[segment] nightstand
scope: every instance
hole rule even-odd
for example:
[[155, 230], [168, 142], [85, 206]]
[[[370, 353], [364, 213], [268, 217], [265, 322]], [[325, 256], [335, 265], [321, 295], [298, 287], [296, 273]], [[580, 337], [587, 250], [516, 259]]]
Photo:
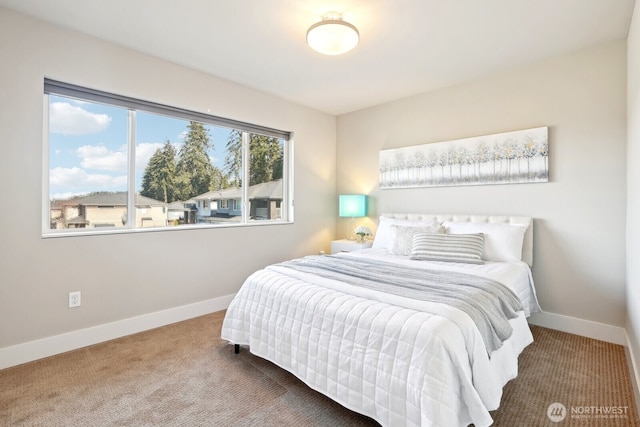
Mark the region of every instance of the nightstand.
[[343, 240], [335, 240], [331, 242], [331, 253], [334, 254], [341, 252], [348, 252], [372, 247], [372, 242], [359, 243], [353, 240], [341, 239]]

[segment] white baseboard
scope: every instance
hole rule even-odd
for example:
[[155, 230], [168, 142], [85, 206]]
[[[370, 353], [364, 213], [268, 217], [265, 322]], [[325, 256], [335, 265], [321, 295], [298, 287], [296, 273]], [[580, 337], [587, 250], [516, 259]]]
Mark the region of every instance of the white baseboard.
[[626, 332], [624, 328], [572, 317], [546, 312], [532, 314], [527, 321], [532, 324], [557, 330], [624, 346], [628, 346]]
[[130, 318], [32, 341], [0, 349], [0, 369], [6, 368], [72, 350], [151, 329], [222, 310], [227, 308], [234, 294], [194, 303]]
[[636, 405], [636, 408], [639, 414], [640, 412], [640, 380], [638, 366], [636, 362], [637, 359], [630, 341], [627, 334], [627, 343], [626, 352], [630, 374]]

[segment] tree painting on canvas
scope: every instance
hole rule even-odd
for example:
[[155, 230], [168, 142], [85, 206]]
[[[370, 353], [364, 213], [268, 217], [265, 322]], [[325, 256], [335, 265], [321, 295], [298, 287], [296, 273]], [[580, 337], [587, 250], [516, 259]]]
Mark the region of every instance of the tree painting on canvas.
[[380, 189], [398, 188], [521, 183], [548, 182], [548, 127], [530, 129], [456, 140], [395, 149], [384, 150], [380, 151]]

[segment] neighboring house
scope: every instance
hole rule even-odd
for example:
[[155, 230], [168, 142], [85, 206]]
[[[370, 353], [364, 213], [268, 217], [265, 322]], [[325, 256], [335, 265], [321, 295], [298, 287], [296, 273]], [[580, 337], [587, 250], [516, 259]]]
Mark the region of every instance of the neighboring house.
[[[235, 187], [222, 190], [211, 191], [183, 202], [177, 201], [169, 204], [136, 194], [136, 228], [165, 226], [175, 224], [194, 224], [198, 222], [218, 222], [237, 221], [242, 214], [242, 189]], [[52, 200], [50, 206], [51, 229], [114, 227], [125, 227], [127, 219], [126, 200], [127, 192], [98, 192], [87, 195], [69, 198]], [[248, 190], [250, 219], [281, 219], [282, 187], [282, 179], [251, 186]]]
[[[241, 205], [242, 195], [242, 189], [237, 187], [227, 189], [211, 191], [195, 197], [189, 200], [197, 209], [199, 220], [208, 221], [212, 218], [228, 218], [237, 217], [242, 215]], [[254, 185], [248, 188], [249, 210], [249, 215], [251, 219], [259, 220], [266, 219], [278, 219], [282, 218], [282, 212], [281, 207], [283, 195], [283, 186], [282, 179], [276, 180]]]
[[187, 202], [182, 202], [183, 208], [183, 223], [188, 224], [196, 224], [198, 221], [198, 208], [196, 207], [196, 203], [192, 200], [185, 201]]
[[[197, 211], [197, 215], [200, 217], [206, 217], [214, 215], [217, 211], [218, 205], [216, 201], [222, 193], [226, 192], [228, 190], [218, 190], [214, 191], [210, 191], [206, 193], [194, 197], [188, 201]], [[234, 191], [237, 189], [233, 189]]]
[[249, 187], [248, 196], [250, 203], [250, 217], [254, 219], [282, 219], [282, 211], [281, 206], [283, 198], [283, 186], [282, 179], [266, 182]]
[[[63, 199], [51, 200], [51, 229], [113, 227], [125, 227], [127, 219], [126, 201], [127, 197], [127, 192], [100, 192], [87, 195]], [[167, 204], [160, 201], [136, 194], [136, 227], [154, 227], [167, 225], [168, 213]]]
[[185, 215], [185, 203], [181, 201], [175, 201], [167, 205], [167, 218], [169, 225], [174, 224], [184, 223]]
[[242, 215], [241, 207], [242, 193], [242, 189], [237, 187], [211, 191], [195, 197], [189, 200], [197, 210], [198, 220], [204, 222], [217, 222], [226, 221]]

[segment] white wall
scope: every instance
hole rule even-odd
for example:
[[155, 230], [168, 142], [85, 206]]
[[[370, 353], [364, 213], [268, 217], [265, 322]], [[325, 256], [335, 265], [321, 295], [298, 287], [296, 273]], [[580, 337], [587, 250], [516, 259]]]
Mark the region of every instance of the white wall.
[[[338, 138], [337, 187], [339, 192], [365, 191], [372, 196], [370, 222], [383, 212], [467, 213], [529, 215], [535, 217], [534, 260], [533, 273], [541, 306], [547, 312], [558, 314], [564, 320], [576, 318], [613, 326], [624, 336], [625, 310], [626, 111], [626, 43], [620, 41], [570, 55], [538, 63], [466, 84], [420, 95], [338, 117]], [[549, 126], [550, 182], [533, 184], [382, 190], [378, 188], [378, 154], [381, 150], [529, 128]], [[341, 235], [342, 225], [339, 221], [336, 234]]]
[[[0, 199], [3, 203], [0, 232], [0, 359], [4, 350], [34, 340], [230, 295], [236, 292], [246, 276], [265, 264], [329, 249], [329, 242], [334, 237], [336, 204], [335, 197], [335, 117], [298, 106], [278, 98], [45, 23], [0, 8], [0, 132], [2, 144], [0, 159]], [[43, 80], [44, 76], [79, 85], [184, 108], [295, 132], [295, 224], [236, 228], [41, 239], [41, 211], [43, 120]], [[67, 309], [68, 291], [82, 291], [82, 307]]]
[[640, 371], [640, 312], [640, 251], [640, 109], [640, 3], [636, 2], [633, 17], [627, 42], [628, 67], [627, 98], [627, 138], [628, 142], [627, 153], [627, 262], [627, 333], [629, 340], [629, 348], [635, 368], [637, 386], [640, 380], [637, 376]]

